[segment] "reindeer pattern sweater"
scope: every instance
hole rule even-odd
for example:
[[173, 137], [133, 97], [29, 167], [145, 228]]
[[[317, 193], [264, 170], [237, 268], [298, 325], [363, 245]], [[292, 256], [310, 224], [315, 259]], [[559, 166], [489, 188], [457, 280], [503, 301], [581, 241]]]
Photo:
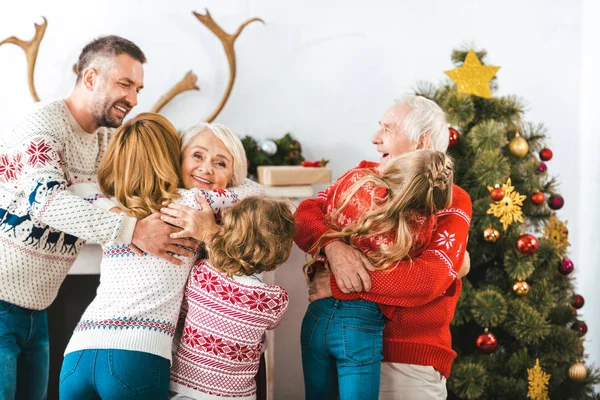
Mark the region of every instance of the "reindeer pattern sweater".
[[[155, 256], [147, 254], [142, 257], [136, 256], [128, 245], [110, 245], [103, 248], [100, 282], [96, 296], [84, 313], [77, 325], [64, 354], [85, 349], [118, 349], [144, 352], [157, 355], [170, 360], [172, 343], [187, 279], [196, 258], [195, 256], [182, 258], [185, 264], [181, 266], [175, 265]], [[225, 209], [235, 204], [244, 197], [264, 194], [264, 188], [247, 179], [241, 186], [222, 190], [200, 191], [217, 216]], [[174, 201], [197, 209], [200, 208], [195, 199], [197, 189], [187, 190], [179, 189], [180, 198]], [[89, 196], [90, 185], [76, 185], [74, 189], [82, 195]]]
[[[464, 258], [472, 211], [471, 199], [464, 190], [454, 184], [452, 203], [449, 208], [439, 211], [436, 216], [436, 225], [430, 244], [416, 257], [410, 260], [398, 262], [385, 270], [371, 273], [372, 289], [367, 293], [344, 294], [336, 284], [335, 277], [331, 276], [331, 287], [334, 298], [342, 300], [350, 300], [359, 298], [382, 304], [400, 307], [395, 311], [394, 319], [387, 322], [383, 333], [384, 361], [389, 362], [432, 366], [447, 378], [450, 374], [452, 362], [456, 355], [451, 346], [450, 326], [463, 283], [455, 278]], [[302, 250], [309, 252], [322, 235], [330, 230], [324, 221], [327, 201], [327, 191], [319, 193], [316, 198], [303, 201], [296, 211], [295, 218], [297, 229], [295, 242]], [[376, 167], [377, 163], [361, 163], [362, 167]]]
[[92, 134], [85, 132], [74, 119], [64, 101], [60, 100], [51, 103], [39, 105], [13, 130], [8, 140], [0, 143], [0, 299], [28, 309], [42, 310], [48, 307], [55, 298], [60, 286], [86, 240], [105, 245], [129, 244], [135, 225], [135, 219], [103, 210], [89, 203], [93, 198], [83, 199], [66, 190], [75, 183], [95, 182], [98, 167], [114, 130], [102, 127]]

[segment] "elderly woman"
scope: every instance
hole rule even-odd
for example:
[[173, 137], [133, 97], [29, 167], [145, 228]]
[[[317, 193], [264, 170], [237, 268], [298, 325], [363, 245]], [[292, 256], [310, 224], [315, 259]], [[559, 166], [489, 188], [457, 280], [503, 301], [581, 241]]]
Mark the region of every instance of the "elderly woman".
[[[249, 191], [265, 194], [261, 186], [247, 179], [247, 161], [244, 149], [239, 138], [223, 125], [202, 123], [184, 132], [181, 137], [182, 149], [181, 155], [182, 183], [186, 189], [197, 188], [203, 190], [215, 190], [219, 193], [226, 194], [221, 190], [232, 186], [237, 187], [232, 196], [247, 197]], [[176, 203], [170, 203], [169, 206], [161, 209], [163, 221], [182, 228], [181, 232], [171, 235], [178, 238], [200, 238], [203, 231], [218, 229], [213, 218], [204, 218], [198, 211], [191, 207]], [[210, 204], [213, 209], [220, 207], [217, 201], [216, 205]], [[220, 215], [219, 210], [214, 210], [216, 215]]]
[[[196, 257], [182, 257], [182, 265], [177, 266], [149, 254], [136, 258], [129, 247], [106, 247], [102, 250], [101, 281], [96, 297], [88, 307], [77, 325], [66, 350], [60, 377], [60, 398], [67, 399], [98, 398], [146, 399], [167, 398], [173, 337], [177, 322], [185, 285]], [[99, 170], [99, 186], [106, 198], [94, 195], [99, 192], [95, 185], [82, 184], [72, 187], [75, 192], [106, 208], [117, 206], [117, 210], [138, 218], [142, 218], [156, 211], [166, 202], [189, 205], [182, 211], [196, 220], [209, 220], [208, 228], [214, 229], [214, 214], [236, 203], [243, 197], [262, 194], [261, 186], [244, 179], [246, 175], [246, 160], [242, 145], [238, 138], [224, 126], [203, 124], [185, 133], [183, 145], [177, 132], [167, 119], [157, 114], [144, 113], [129, 121], [117, 130]], [[188, 228], [202, 228], [202, 223], [185, 224], [180, 223]], [[199, 232], [191, 229], [191, 238]], [[180, 155], [182, 163], [174, 162]], [[194, 207], [200, 209], [204, 210], [191, 212]]]

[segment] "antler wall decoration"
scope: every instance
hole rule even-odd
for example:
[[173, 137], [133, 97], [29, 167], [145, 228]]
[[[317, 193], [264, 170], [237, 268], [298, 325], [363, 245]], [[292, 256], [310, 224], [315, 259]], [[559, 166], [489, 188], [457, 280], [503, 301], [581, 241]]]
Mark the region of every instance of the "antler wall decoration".
[[[235, 41], [246, 26], [252, 22], [256, 21], [265, 22], [259, 18], [253, 18], [246, 21], [240, 25], [234, 34], [227, 34], [214, 20], [206, 8], [206, 14], [202, 14], [193, 12], [197, 19], [219, 38], [223, 45], [228, 60], [230, 72], [228, 85], [224, 95], [217, 107], [206, 119], [207, 122], [212, 122], [222, 110], [232, 91], [236, 75], [236, 59], [234, 47]], [[28, 42], [18, 39], [13, 36], [3, 40], [0, 44], [11, 43], [18, 45], [25, 51], [28, 64], [28, 79], [30, 91], [32, 96], [36, 102], [40, 101], [35, 90], [34, 83], [34, 69], [40, 43], [44, 35], [47, 24], [46, 17], [41, 17], [45, 20], [42, 25], [35, 24], [36, 32], [33, 39]], [[197, 76], [190, 71], [164, 95], [161, 97], [153, 107], [151, 111], [157, 113], [176, 96], [181, 93], [190, 90], [200, 90], [196, 84], [197, 80]], [[76, 64], [72, 70], [77, 73]]]
[[34, 72], [39, 46], [44, 35], [47, 25], [47, 21], [45, 17], [42, 17], [44, 21], [42, 24], [33, 23], [36, 31], [32, 40], [27, 42], [12, 36], [0, 42], [0, 46], [7, 43], [11, 43], [20, 47], [25, 51], [28, 67], [28, 81], [30, 92], [35, 101], [39, 102], [40, 100], [36, 92], [34, 85]]
[[176, 84], [164, 95], [163, 95], [153, 107], [151, 112], [157, 113], [169, 102], [177, 95], [185, 91], [192, 90], [200, 90], [200, 88], [196, 85], [197, 79], [196, 75], [190, 71]]
[[201, 23], [202, 23], [220, 39], [222, 43], [228, 59], [230, 70], [230, 76], [228, 85], [225, 94], [217, 108], [206, 119], [207, 122], [212, 122], [223, 108], [232, 90], [236, 74], [236, 60], [234, 48], [234, 43], [237, 38], [245, 27], [252, 22], [256, 21], [265, 22], [259, 18], [253, 18], [243, 23], [234, 34], [228, 34], [219, 26], [215, 22], [207, 9], [206, 9], [206, 16], [196, 12], [192, 12]]

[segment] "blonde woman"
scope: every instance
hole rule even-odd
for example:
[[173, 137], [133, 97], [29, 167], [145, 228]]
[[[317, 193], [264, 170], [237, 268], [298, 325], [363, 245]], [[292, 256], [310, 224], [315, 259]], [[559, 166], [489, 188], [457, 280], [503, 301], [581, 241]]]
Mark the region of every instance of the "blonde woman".
[[[363, 162], [358, 167], [348, 172], [326, 191], [326, 221], [332, 232], [323, 235], [316, 245], [315, 254], [319, 254], [324, 240], [339, 239], [359, 250], [367, 257], [375, 270], [384, 270], [400, 260], [418, 255], [430, 241], [435, 222], [435, 213], [451, 204], [453, 176], [452, 161], [443, 152], [423, 150], [400, 155], [392, 160], [379, 172], [375, 163]], [[394, 319], [395, 307], [363, 300], [340, 300], [326, 298], [311, 302], [302, 323], [301, 340], [306, 399], [332, 398], [349, 399], [377, 399], [379, 395], [380, 372], [382, 356], [382, 333], [385, 323], [384, 317]], [[314, 268], [313, 264], [323, 262], [315, 257], [306, 267]]]
[[[182, 265], [174, 265], [152, 255], [136, 256], [129, 246], [104, 247], [101, 268], [101, 281], [96, 297], [86, 310], [75, 330], [66, 350], [60, 377], [60, 399], [87, 399], [108, 398], [131, 399], [167, 399], [173, 336], [178, 318], [185, 285], [197, 254], [181, 258]], [[219, 183], [205, 191], [177, 189], [186, 183], [183, 173], [187, 170], [179, 164], [181, 145], [179, 134], [167, 119], [157, 114], [143, 113], [122, 125], [115, 133], [100, 167], [98, 182], [102, 195], [92, 186], [75, 186], [74, 191], [105, 208], [118, 207], [123, 213], [140, 219], [158, 211], [167, 203], [185, 204], [194, 209], [204, 208], [211, 213], [209, 202], [215, 210], [235, 204], [241, 197], [251, 194], [259, 194], [260, 190], [223, 190], [230, 183], [238, 183], [233, 177], [235, 165], [240, 163], [226, 149], [207, 147], [205, 151], [222, 153], [230, 159], [226, 169], [230, 173], [224, 183]], [[213, 167], [205, 167], [207, 177], [214, 175]], [[202, 205], [198, 204], [196, 197], [200, 198]], [[235, 178], [243, 180], [243, 174]]]
[[176, 399], [256, 399], [256, 385], [254, 377], [258, 371], [265, 330], [275, 328], [279, 323], [288, 305], [288, 296], [282, 287], [263, 283], [260, 277], [263, 272], [273, 270], [287, 260], [290, 254], [295, 228], [293, 216], [287, 203], [270, 199], [249, 197], [234, 206], [224, 215], [222, 228], [213, 235], [209, 233], [202, 238], [207, 244], [209, 258], [194, 266], [186, 291], [188, 310], [184, 326], [182, 339], [173, 361], [171, 376], [171, 390], [177, 393]]

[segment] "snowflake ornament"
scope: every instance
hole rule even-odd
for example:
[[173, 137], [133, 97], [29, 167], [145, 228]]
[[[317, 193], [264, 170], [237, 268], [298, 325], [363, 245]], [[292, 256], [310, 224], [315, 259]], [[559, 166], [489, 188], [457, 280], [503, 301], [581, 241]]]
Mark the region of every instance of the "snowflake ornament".
[[568, 231], [567, 227], [565, 223], [557, 219], [555, 213], [552, 213], [549, 220], [548, 224], [544, 227], [543, 232], [543, 236], [545, 239], [550, 241], [553, 245], [559, 252], [564, 253], [570, 245], [568, 238]]
[[551, 375], [543, 371], [539, 363], [539, 359], [536, 359], [536, 363], [533, 368], [527, 369], [528, 377], [528, 382], [529, 386], [527, 395], [529, 399], [534, 400], [549, 400], [548, 391], [548, 385]]
[[[504, 190], [505, 196], [502, 200], [492, 203], [486, 214], [492, 214], [496, 217], [500, 218], [500, 221], [503, 225], [505, 232], [509, 225], [515, 222], [524, 222], [522, 215], [521, 207], [523, 206], [523, 201], [527, 197], [515, 191], [510, 178], [509, 177], [506, 183], [502, 185], [502, 189]], [[492, 191], [493, 187], [488, 187], [488, 190]]]

